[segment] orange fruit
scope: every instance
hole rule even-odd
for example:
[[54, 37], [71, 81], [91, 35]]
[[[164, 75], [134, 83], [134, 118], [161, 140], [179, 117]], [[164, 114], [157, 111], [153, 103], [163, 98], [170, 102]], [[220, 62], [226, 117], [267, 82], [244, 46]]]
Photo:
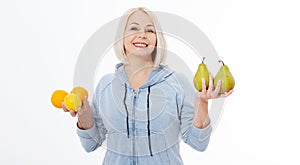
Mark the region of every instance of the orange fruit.
[[64, 98], [64, 103], [65, 107], [69, 110], [76, 111], [78, 111], [76, 110], [82, 106], [82, 101], [81, 101], [79, 96], [75, 94], [72, 93], [67, 95]]
[[88, 93], [86, 89], [82, 87], [78, 86], [76, 87], [74, 87], [71, 92], [71, 93], [75, 94], [79, 96], [81, 101], [83, 101], [86, 95], [86, 97], [88, 97]]
[[62, 108], [62, 102], [64, 101], [64, 97], [68, 94], [66, 91], [62, 90], [58, 90], [54, 91], [51, 97], [51, 102], [53, 105], [54, 106], [57, 108]]

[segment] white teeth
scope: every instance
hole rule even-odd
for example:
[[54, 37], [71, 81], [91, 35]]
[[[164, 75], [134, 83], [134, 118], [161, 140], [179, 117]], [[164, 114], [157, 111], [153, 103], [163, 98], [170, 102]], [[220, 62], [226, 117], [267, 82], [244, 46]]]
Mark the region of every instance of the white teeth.
[[136, 43], [133, 45], [141, 47], [146, 47], [148, 45], [140, 43]]

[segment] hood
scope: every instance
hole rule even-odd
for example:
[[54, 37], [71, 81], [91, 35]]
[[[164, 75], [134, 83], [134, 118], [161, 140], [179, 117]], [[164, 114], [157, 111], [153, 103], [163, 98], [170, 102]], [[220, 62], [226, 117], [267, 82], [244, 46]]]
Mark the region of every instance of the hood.
[[[155, 68], [153, 68], [146, 82], [139, 88], [146, 88], [155, 84], [159, 83], [163, 81], [174, 72], [166, 65], [160, 65], [159, 67]], [[116, 65], [115, 70], [116, 78], [117, 78], [122, 82], [120, 83], [125, 84], [129, 87], [130, 87], [130, 85], [128, 77], [126, 73], [125, 72], [124, 66], [126, 66], [122, 63], [120, 63]]]

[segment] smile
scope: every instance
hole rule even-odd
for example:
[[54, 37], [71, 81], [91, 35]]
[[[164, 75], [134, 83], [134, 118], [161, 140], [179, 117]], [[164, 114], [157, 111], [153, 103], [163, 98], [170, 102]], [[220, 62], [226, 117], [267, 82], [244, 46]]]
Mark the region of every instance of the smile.
[[148, 44], [144, 42], [134, 42], [133, 45], [138, 48], [144, 48], [148, 47]]

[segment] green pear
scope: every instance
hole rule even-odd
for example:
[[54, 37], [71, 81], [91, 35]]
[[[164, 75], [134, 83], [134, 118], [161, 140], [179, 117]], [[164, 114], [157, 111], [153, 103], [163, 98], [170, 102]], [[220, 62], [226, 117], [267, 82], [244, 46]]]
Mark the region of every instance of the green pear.
[[209, 72], [205, 64], [204, 63], [205, 56], [204, 58], [203, 56], [202, 63], [198, 65], [198, 68], [196, 74], [195, 72], [194, 80], [194, 84], [195, 88], [199, 91], [202, 91], [202, 80], [204, 77], [206, 86], [207, 89], [209, 85]]
[[220, 63], [222, 63], [222, 65], [218, 71], [214, 79], [214, 87], [215, 89], [217, 85], [219, 80], [223, 81], [222, 82], [221, 86], [220, 93], [224, 93], [229, 91], [234, 88], [235, 84], [234, 78], [233, 77], [227, 65], [226, 66], [222, 60], [219, 60]]

